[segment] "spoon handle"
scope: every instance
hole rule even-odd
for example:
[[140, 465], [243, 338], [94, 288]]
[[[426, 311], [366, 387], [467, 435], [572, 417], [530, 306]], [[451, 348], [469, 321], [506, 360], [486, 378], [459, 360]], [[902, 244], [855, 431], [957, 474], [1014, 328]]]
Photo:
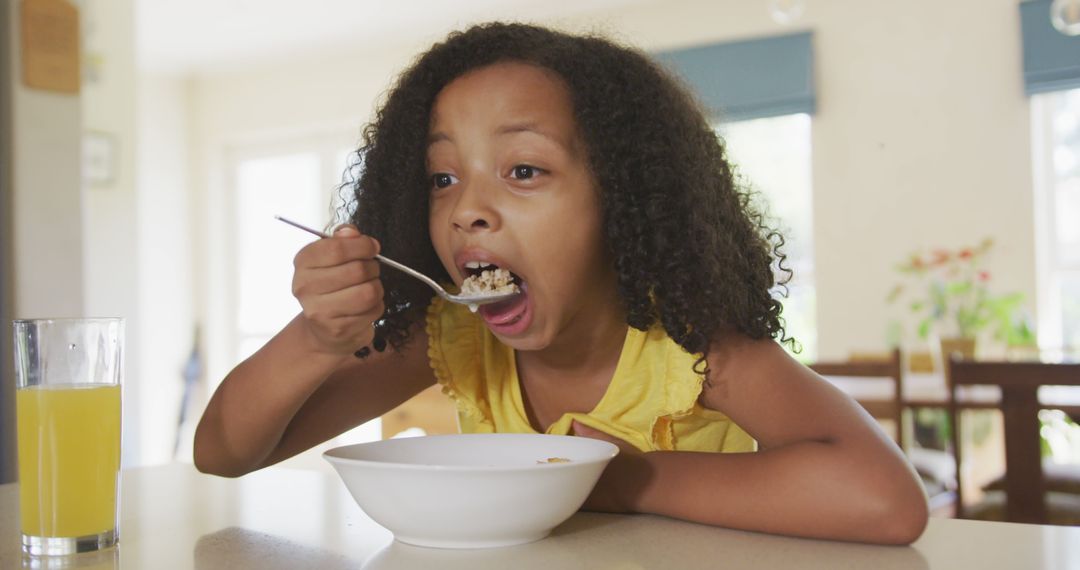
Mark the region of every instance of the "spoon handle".
[[273, 216], [278, 220], [297, 228], [322, 238], [330, 238], [330, 235], [320, 231], [303, 225], [278, 215]]
[[422, 273], [391, 259], [385, 257], [377, 253], [374, 257], [381, 262], [422, 281], [437, 293], [441, 297], [448, 298], [447, 292], [435, 281]]
[[[436, 282], [427, 276], [407, 266], [376, 253], [374, 257], [379, 261], [422, 281], [435, 291], [440, 297], [447, 298], [449, 297], [448, 293]], [[330, 235], [298, 223], [278, 215], [273, 216], [278, 220], [322, 238], [330, 238]]]

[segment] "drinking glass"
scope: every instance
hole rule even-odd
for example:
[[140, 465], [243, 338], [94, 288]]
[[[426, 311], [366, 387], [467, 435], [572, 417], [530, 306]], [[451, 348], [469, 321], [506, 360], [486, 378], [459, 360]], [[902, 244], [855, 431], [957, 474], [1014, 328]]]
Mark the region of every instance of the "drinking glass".
[[23, 550], [30, 555], [62, 555], [100, 550], [115, 545], [118, 539], [117, 521], [121, 431], [121, 381], [123, 373], [124, 320], [119, 318], [89, 318], [85, 319], [38, 319], [13, 321], [14, 339], [21, 529]]

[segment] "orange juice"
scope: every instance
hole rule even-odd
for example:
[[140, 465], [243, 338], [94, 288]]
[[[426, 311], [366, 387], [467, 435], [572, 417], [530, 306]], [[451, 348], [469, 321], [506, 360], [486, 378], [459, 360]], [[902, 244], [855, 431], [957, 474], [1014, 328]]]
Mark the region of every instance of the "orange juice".
[[18, 437], [18, 457], [22, 532], [27, 535], [42, 537], [79, 537], [112, 531], [115, 525], [117, 485], [120, 453], [121, 391], [118, 385], [63, 385], [19, 388], [16, 392]]

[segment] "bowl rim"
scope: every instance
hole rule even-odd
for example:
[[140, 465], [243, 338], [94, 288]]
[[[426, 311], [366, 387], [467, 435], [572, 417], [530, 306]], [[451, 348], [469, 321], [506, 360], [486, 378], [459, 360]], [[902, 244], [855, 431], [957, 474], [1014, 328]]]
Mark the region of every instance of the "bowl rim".
[[445, 434], [421, 436], [405, 439], [424, 439], [457, 438], [464, 436], [524, 436], [531, 437], [587, 439], [591, 442], [608, 446], [608, 453], [597, 458], [558, 463], [538, 463], [534, 465], [499, 466], [491, 465], [456, 465], [422, 464], [372, 460], [343, 457], [333, 454], [342, 450], [385, 443], [394, 440], [383, 440], [339, 446], [327, 450], [322, 453], [323, 458], [331, 464], [360, 465], [377, 469], [442, 471], [455, 472], [477, 471], [482, 472], [504, 472], [527, 471], [536, 469], [536, 465], [545, 465], [544, 469], [570, 469], [579, 466], [612, 461], [621, 451], [618, 446], [610, 442], [577, 436], [546, 434], [506, 433], [486, 433], [484, 434]]

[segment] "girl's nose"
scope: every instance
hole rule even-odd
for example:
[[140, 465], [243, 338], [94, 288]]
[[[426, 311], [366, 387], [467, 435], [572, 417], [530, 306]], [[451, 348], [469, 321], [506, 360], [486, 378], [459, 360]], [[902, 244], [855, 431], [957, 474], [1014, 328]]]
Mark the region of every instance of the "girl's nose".
[[490, 231], [498, 229], [499, 224], [499, 217], [491, 201], [493, 189], [485, 186], [485, 184], [474, 182], [460, 185], [459, 194], [450, 218], [451, 223], [455, 229], [469, 232], [486, 230]]

